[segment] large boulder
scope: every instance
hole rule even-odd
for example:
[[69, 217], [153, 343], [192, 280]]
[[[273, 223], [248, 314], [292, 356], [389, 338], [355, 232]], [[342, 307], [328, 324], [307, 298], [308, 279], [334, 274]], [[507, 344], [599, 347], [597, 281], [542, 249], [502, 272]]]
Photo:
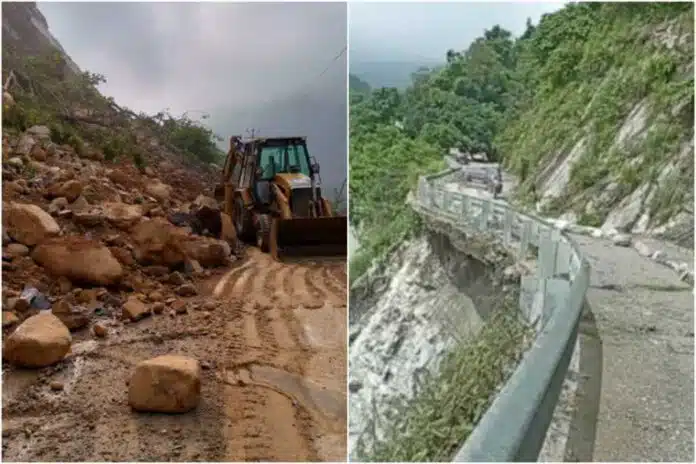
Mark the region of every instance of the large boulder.
[[128, 399], [132, 408], [139, 411], [153, 412], [182, 413], [194, 409], [200, 401], [201, 383], [201, 371], [198, 361], [189, 357], [173, 355], [166, 355], [147, 360], [138, 364], [129, 384]]
[[46, 192], [45, 196], [50, 199], [62, 197], [66, 198], [71, 203], [75, 201], [83, 192], [83, 184], [77, 180], [70, 180], [63, 183], [57, 183], [49, 187]]
[[229, 244], [224, 241], [200, 237], [195, 240], [190, 240], [184, 243], [184, 250], [187, 257], [199, 262], [203, 267], [214, 267], [226, 265], [231, 252]]
[[117, 283], [123, 277], [123, 268], [107, 247], [96, 241], [80, 237], [60, 237], [45, 241], [34, 249], [31, 256], [38, 264], [42, 266], [51, 274], [57, 277], [65, 277], [72, 281], [95, 285], [109, 285]]
[[68, 328], [55, 316], [49, 312], [43, 312], [27, 319], [7, 338], [3, 347], [3, 360], [12, 364], [25, 367], [42, 367], [54, 364], [62, 360], [70, 349], [72, 339]]
[[182, 244], [187, 238], [187, 232], [174, 226], [166, 220], [161, 218], [156, 218], [138, 223], [131, 231], [131, 235], [135, 245], [134, 256], [142, 264], [157, 264], [172, 267], [183, 263], [186, 257]]
[[151, 196], [160, 201], [164, 201], [169, 199], [172, 193], [172, 188], [170, 185], [163, 183], [158, 179], [155, 179], [154, 181], [147, 184], [145, 188], [147, 194]]
[[103, 204], [104, 215], [107, 220], [116, 227], [122, 229], [127, 229], [138, 223], [143, 216], [143, 209], [139, 204], [131, 205], [123, 203], [113, 202]]
[[34, 246], [51, 237], [57, 237], [60, 233], [60, 227], [51, 215], [36, 205], [11, 202], [3, 208], [3, 225], [10, 236], [16, 241], [28, 246]]

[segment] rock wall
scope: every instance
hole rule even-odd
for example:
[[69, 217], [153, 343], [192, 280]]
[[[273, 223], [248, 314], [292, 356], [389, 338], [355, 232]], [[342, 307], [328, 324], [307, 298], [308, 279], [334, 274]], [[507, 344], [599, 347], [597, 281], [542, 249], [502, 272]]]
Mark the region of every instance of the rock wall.
[[2, 2], [2, 11], [3, 73], [12, 65], [11, 60], [8, 64], [8, 56], [5, 52], [12, 49], [16, 50], [26, 55], [38, 55], [58, 51], [65, 60], [65, 71], [79, 73], [80, 69], [69, 56], [55, 37], [51, 33], [46, 19], [38, 8], [35, 2]]
[[440, 360], [455, 344], [469, 340], [478, 333], [495, 303], [519, 288], [506, 282], [513, 260], [504, 250], [489, 242], [477, 242], [442, 224], [433, 223], [426, 234], [402, 244], [390, 257], [387, 263], [374, 266], [352, 286], [350, 296], [350, 378], [349, 391], [351, 408], [349, 430], [349, 452], [354, 459], [360, 446], [369, 449], [375, 438], [381, 439], [396, 412], [398, 402], [412, 398], [422, 378], [437, 371]]

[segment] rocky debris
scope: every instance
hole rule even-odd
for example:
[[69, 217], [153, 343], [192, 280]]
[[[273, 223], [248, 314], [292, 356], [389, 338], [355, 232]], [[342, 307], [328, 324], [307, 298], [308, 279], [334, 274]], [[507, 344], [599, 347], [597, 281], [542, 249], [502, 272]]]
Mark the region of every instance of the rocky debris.
[[201, 369], [198, 361], [189, 357], [173, 355], [166, 355], [147, 360], [139, 364], [129, 382], [128, 399], [131, 406], [134, 410], [148, 412], [183, 413], [194, 409], [200, 401], [201, 383]]
[[38, 206], [33, 204], [26, 204], [13, 202], [3, 208], [3, 224], [11, 238], [24, 245], [29, 246], [34, 246], [49, 238], [58, 236], [60, 233], [60, 228], [56, 221], [45, 211]]
[[88, 325], [90, 321], [91, 313], [88, 309], [82, 306], [74, 306], [65, 299], [61, 299], [52, 306], [52, 312], [71, 331], [82, 329]]
[[22, 244], [18, 243], [11, 243], [6, 247], [6, 251], [9, 256], [13, 258], [20, 257], [28, 255], [30, 251], [28, 247]]
[[70, 349], [72, 339], [68, 328], [54, 315], [49, 312], [43, 312], [25, 320], [6, 340], [3, 347], [3, 360], [16, 365], [26, 367], [43, 367], [55, 364], [63, 359]]
[[176, 294], [184, 297], [197, 295], [197, 291], [196, 287], [192, 284], [188, 283], [185, 283], [177, 288], [176, 290]]
[[107, 247], [96, 241], [79, 237], [73, 236], [69, 237], [61, 237], [45, 241], [32, 252], [32, 258], [51, 274], [57, 277], [65, 277], [74, 283], [79, 282], [96, 285], [111, 285], [117, 283], [123, 277], [123, 268]]
[[203, 272], [203, 268], [202, 267], [198, 261], [194, 259], [187, 258], [184, 264], [186, 273], [189, 274], [199, 274]]
[[133, 321], [137, 321], [146, 317], [149, 316], [150, 313], [147, 306], [141, 301], [135, 297], [131, 297], [123, 304], [122, 311], [122, 317], [129, 320]]
[[612, 241], [614, 245], [623, 247], [627, 247], [631, 246], [632, 240], [632, 238], [630, 234], [617, 234], [612, 237]]
[[153, 197], [161, 202], [163, 202], [169, 199], [172, 193], [172, 187], [169, 185], [162, 182], [158, 179], [155, 180], [147, 184], [145, 188], [147, 194]]
[[16, 324], [19, 320], [19, 319], [15, 313], [10, 311], [2, 311], [2, 326], [3, 328], [10, 327]]
[[186, 256], [184, 252], [182, 242], [186, 239], [187, 233], [182, 229], [177, 228], [167, 221], [161, 218], [157, 218], [148, 221], [144, 221], [134, 227], [131, 231], [131, 236], [134, 242], [135, 248], [135, 257], [138, 262], [142, 264], [157, 264], [172, 267], [182, 264]]
[[105, 338], [108, 334], [108, 330], [106, 326], [101, 323], [97, 323], [93, 325], [93, 329], [94, 335], [100, 338]]
[[222, 266], [228, 263], [228, 259], [231, 253], [230, 245], [225, 242], [220, 240], [201, 237], [198, 240], [185, 242], [183, 246], [185, 257], [196, 261], [201, 265], [207, 267], [215, 267]]
[[45, 194], [48, 199], [53, 199], [61, 197], [66, 199], [70, 204], [79, 198], [83, 191], [83, 187], [82, 183], [76, 180], [70, 180], [70, 181], [55, 184], [48, 188]]
[[46, 140], [50, 140], [51, 135], [51, 131], [47, 126], [39, 125], [35, 125], [26, 130], [27, 134], [34, 136], [39, 139]]

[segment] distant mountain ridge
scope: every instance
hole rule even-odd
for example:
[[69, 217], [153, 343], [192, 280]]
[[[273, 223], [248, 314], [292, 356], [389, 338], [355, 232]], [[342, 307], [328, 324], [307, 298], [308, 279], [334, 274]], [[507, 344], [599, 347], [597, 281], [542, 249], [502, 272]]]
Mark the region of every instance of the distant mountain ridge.
[[411, 75], [423, 67], [432, 68], [445, 64], [443, 62], [436, 60], [408, 61], [372, 61], [357, 59], [351, 59], [350, 66], [350, 73], [367, 83], [371, 88], [391, 87], [395, 87], [399, 89], [404, 89], [411, 84]]

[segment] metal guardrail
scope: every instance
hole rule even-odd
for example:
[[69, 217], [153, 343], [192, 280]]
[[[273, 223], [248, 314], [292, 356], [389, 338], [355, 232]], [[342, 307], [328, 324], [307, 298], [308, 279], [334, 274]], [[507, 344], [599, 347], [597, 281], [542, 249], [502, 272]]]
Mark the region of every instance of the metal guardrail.
[[578, 336], [578, 328], [590, 277], [590, 266], [571, 238], [536, 216], [516, 211], [504, 202], [446, 190], [440, 185], [445, 178], [455, 173], [455, 168], [441, 173], [420, 178], [414, 206], [449, 220], [464, 231], [494, 234], [508, 247], [515, 248], [520, 259], [528, 258], [536, 249], [537, 275], [523, 277], [521, 282], [520, 311], [537, 329], [535, 341], [454, 458], [454, 462], [485, 462], [536, 461], [544, 442]]

